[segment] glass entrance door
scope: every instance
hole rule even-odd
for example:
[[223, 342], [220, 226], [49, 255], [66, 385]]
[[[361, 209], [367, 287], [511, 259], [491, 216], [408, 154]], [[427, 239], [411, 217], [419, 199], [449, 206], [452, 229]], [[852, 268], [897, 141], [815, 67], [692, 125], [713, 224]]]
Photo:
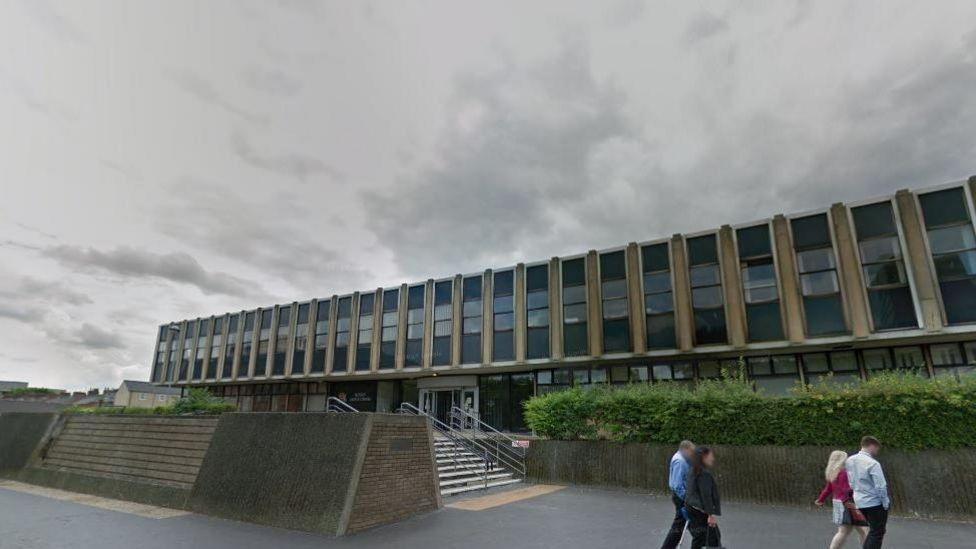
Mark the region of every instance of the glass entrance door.
[[421, 409], [445, 424], [450, 424], [450, 414], [452, 407], [458, 407], [472, 413], [477, 412], [477, 388], [445, 388], [443, 389], [420, 389], [420, 395]]

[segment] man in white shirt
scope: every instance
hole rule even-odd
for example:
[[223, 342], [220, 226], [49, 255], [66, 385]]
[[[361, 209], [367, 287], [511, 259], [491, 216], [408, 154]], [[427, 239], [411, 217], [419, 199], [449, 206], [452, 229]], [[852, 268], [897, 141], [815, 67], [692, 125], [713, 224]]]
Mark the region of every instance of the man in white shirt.
[[854, 501], [857, 507], [865, 516], [870, 526], [870, 530], [862, 549], [880, 549], [885, 534], [890, 500], [888, 493], [886, 480], [880, 463], [876, 460], [881, 448], [881, 443], [875, 438], [871, 436], [864, 436], [861, 441], [861, 451], [849, 457], [846, 463], [846, 469], [853, 494]]

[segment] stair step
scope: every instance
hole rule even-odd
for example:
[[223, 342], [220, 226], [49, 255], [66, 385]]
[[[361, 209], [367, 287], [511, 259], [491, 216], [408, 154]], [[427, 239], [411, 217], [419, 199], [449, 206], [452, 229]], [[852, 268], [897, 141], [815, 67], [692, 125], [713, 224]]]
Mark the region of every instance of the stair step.
[[[441, 490], [441, 496], [447, 496], [478, 490], [484, 489], [485, 485], [469, 485], [465, 486], [455, 487]], [[513, 484], [521, 482], [521, 479], [511, 479], [507, 480], [504, 480], [488, 483], [487, 488], [491, 488]]]
[[[480, 475], [471, 475], [467, 476], [440, 481], [439, 485], [442, 487], [460, 484], [466, 484], [470, 482], [475, 482], [484, 483], [484, 477]], [[487, 478], [489, 482], [497, 480], [511, 478], [513, 473], [504, 472], [506, 473], [495, 473], [487, 475]]]
[[439, 458], [435, 461], [439, 464], [446, 464], [458, 462], [483, 462], [484, 460], [478, 457], [458, 457], [453, 459], [449, 458]]
[[[460, 476], [478, 474], [483, 474], [484, 470], [480, 468], [457, 468], [456, 470], [450, 471], [439, 471], [439, 476], [441, 479]], [[500, 469], [496, 469], [489, 473], [501, 473], [506, 471]]]

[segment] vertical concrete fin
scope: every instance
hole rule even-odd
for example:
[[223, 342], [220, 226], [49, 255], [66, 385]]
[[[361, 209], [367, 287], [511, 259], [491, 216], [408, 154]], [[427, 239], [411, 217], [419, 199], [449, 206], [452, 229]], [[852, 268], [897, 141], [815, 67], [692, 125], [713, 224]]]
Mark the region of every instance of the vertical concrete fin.
[[921, 310], [923, 327], [929, 332], [937, 332], [942, 330], [944, 324], [937, 280], [931, 269], [928, 252], [925, 245], [924, 228], [919, 210], [916, 205], [915, 197], [909, 190], [898, 190], [895, 197], [908, 255], [908, 261], [907, 265], [911, 274], [915, 291]]
[[799, 287], [793, 247], [788, 221], [781, 213], [772, 218], [773, 230], [774, 248], [776, 255], [777, 271], [779, 276], [780, 292], [783, 302], [782, 310], [785, 316], [784, 324], [788, 340], [792, 343], [797, 344], [802, 343], [805, 339], [802, 305], [802, 298]]
[[493, 343], [494, 339], [493, 320], [493, 272], [490, 268], [483, 273], [482, 288], [483, 308], [482, 331], [482, 363], [487, 365], [491, 363], [493, 359]]
[[527, 319], [526, 298], [526, 272], [524, 263], [518, 263], [515, 268], [514, 277], [514, 301], [515, 321], [514, 326], [515, 360], [520, 363], [524, 362], [526, 358]]
[[683, 236], [679, 234], [674, 234], [671, 240], [672, 271], [674, 280], [675, 322], [676, 333], [679, 351], [691, 351], [694, 346], [694, 320], [691, 302], [691, 294], [687, 256]]
[[589, 355], [596, 357], [603, 355], [603, 344], [601, 286], [599, 270], [599, 255], [595, 250], [591, 250], [586, 254], [585, 264], [587, 295], [587, 308], [588, 314], [587, 319], [589, 347]]
[[738, 256], [731, 226], [723, 225], [720, 229], [718, 235], [719, 256], [723, 275], [723, 290], [728, 330], [729, 343], [738, 349], [746, 346], [746, 318], [739, 265]]
[[558, 257], [552, 257], [549, 263], [549, 283], [550, 345], [551, 355], [553, 359], [557, 360], [563, 358], [564, 354], [563, 341], [563, 316], [561, 290], [560, 261]]
[[398, 328], [396, 341], [395, 360], [395, 369], [399, 370], [404, 369], [408, 323], [408, 309], [409, 287], [406, 283], [400, 285], [400, 293], [398, 303], [397, 324]]
[[434, 283], [434, 279], [427, 279], [425, 286], [425, 305], [424, 320], [423, 353], [422, 367], [425, 369], [431, 368], [432, 360], [433, 333]]
[[627, 248], [627, 274], [630, 324], [634, 353], [644, 353], [646, 349], [646, 317], [644, 311], [644, 305], [640, 250], [639, 246], [632, 241]]
[[843, 203], [834, 203], [830, 209], [830, 216], [832, 221], [839, 263], [838, 267], [851, 330], [854, 337], [864, 338], [870, 335], [870, 323], [865, 291], [862, 280], [856, 244], [848, 215], [848, 208]]
[[450, 363], [452, 367], [459, 367], [461, 360], [461, 345], [463, 310], [463, 297], [462, 293], [463, 285], [463, 278], [461, 274], [455, 275], [452, 287], [452, 319], [451, 361]]

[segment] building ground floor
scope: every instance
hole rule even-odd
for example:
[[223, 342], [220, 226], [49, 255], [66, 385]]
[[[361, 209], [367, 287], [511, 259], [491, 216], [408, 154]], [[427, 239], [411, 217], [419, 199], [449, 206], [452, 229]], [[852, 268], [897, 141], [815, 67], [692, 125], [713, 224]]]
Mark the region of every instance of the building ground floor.
[[873, 341], [860, 347], [846, 343], [832, 346], [771, 348], [768, 352], [698, 354], [679, 357], [617, 360], [567, 359], [555, 362], [494, 367], [435, 369], [378, 374], [331, 376], [326, 379], [269, 379], [244, 383], [216, 382], [200, 384], [245, 412], [282, 412], [325, 411], [328, 397], [336, 397], [363, 412], [393, 412], [406, 401], [445, 421], [452, 407], [464, 409], [496, 428], [511, 432], [528, 432], [523, 413], [523, 403], [534, 396], [575, 387], [590, 388], [638, 383], [672, 382], [694, 387], [699, 381], [721, 377], [724, 372], [743, 373], [756, 389], [772, 395], [788, 395], [796, 384], [857, 383], [885, 371], [912, 372], [920, 376], [960, 378], [976, 374], [976, 340], [970, 336], [949, 336], [919, 340], [893, 340], [886, 346]]

